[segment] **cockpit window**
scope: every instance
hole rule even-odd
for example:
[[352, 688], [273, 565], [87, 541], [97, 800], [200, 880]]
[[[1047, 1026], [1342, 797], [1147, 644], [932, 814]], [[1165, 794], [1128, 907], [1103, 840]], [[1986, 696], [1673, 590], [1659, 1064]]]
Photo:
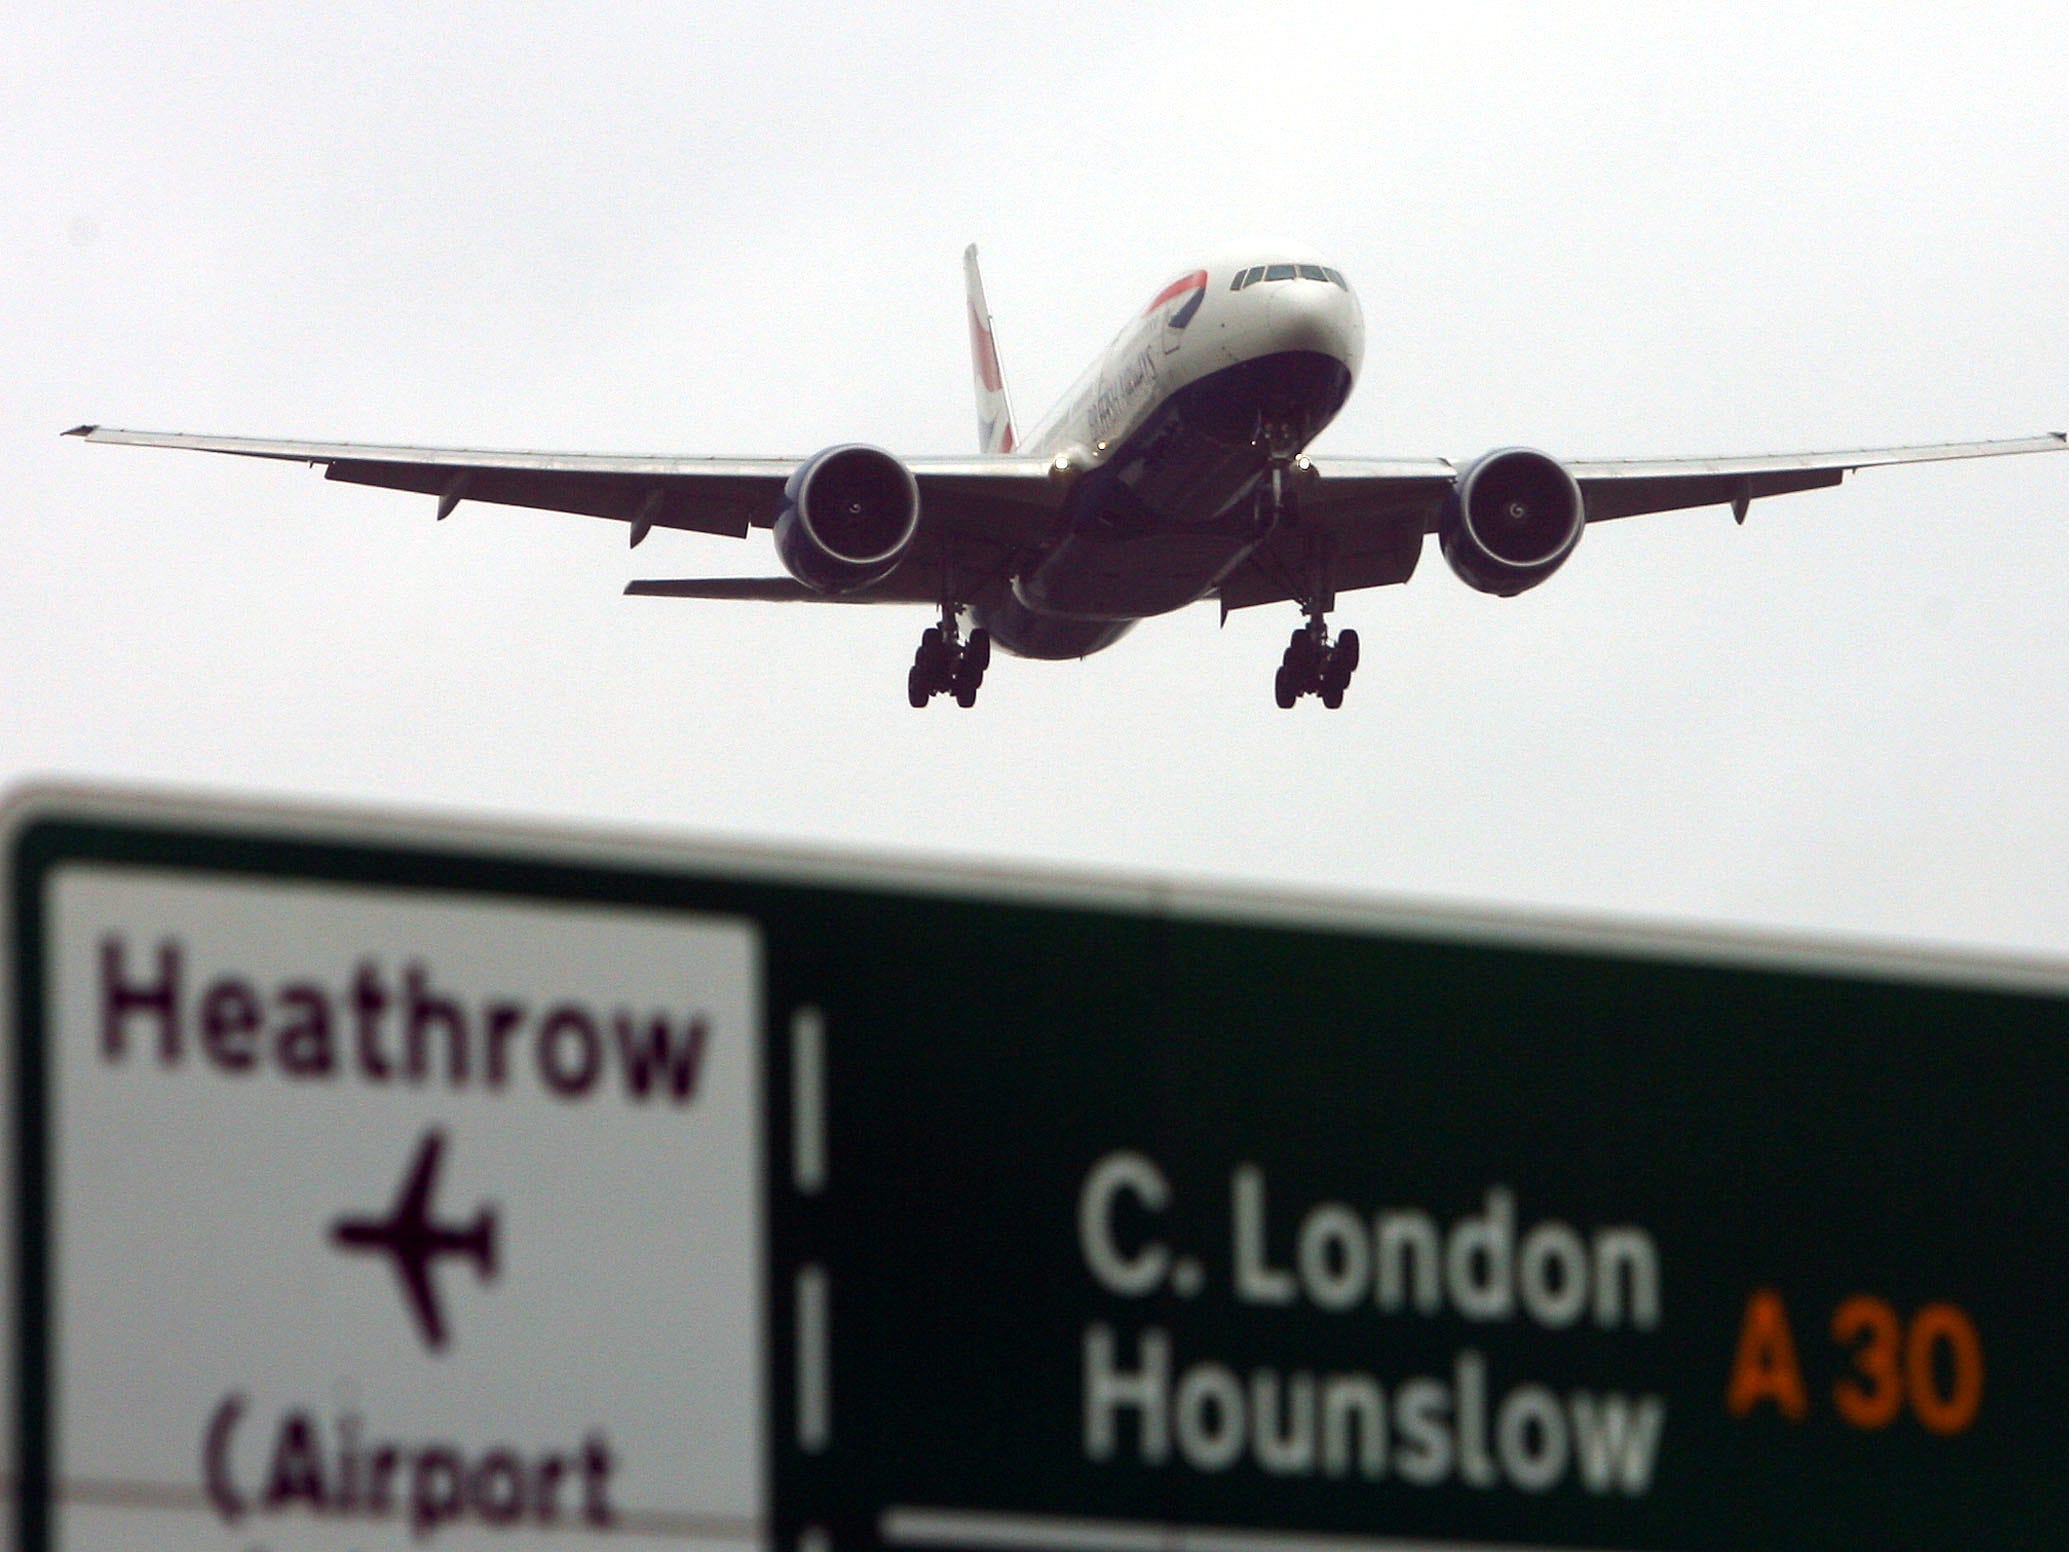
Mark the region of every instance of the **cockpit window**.
[[1309, 263], [1285, 263], [1253, 266], [1234, 275], [1230, 283], [1230, 290], [1240, 290], [1262, 281], [1283, 281], [1297, 278], [1328, 282], [1348, 291], [1348, 286], [1340, 272], [1332, 268]]

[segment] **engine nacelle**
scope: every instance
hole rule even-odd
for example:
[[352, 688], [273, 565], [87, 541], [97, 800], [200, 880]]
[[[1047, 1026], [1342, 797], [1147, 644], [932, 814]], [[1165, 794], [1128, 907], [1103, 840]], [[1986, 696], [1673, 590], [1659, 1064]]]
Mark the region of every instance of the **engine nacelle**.
[[1505, 597], [1519, 594], [1546, 580], [1566, 561], [1578, 542], [1586, 523], [1582, 493], [1570, 473], [1556, 460], [1532, 449], [1510, 448], [1488, 452], [1467, 467], [1447, 501], [1440, 520], [1440, 541], [1445, 558], [1459, 578], [1477, 590]]
[[802, 463], [788, 480], [773, 536], [780, 561], [795, 579], [818, 592], [843, 595], [869, 586], [894, 570], [910, 547], [919, 525], [919, 490], [911, 471], [891, 454], [866, 444], [848, 444], [826, 449]]

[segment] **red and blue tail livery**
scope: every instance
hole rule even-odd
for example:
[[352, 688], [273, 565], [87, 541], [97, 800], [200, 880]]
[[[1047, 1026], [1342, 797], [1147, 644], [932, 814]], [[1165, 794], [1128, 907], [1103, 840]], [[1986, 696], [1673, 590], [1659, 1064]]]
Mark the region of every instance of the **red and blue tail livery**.
[[967, 308], [977, 403], [980, 452], [1005, 455], [1015, 452], [1017, 437], [978, 266], [976, 245], [970, 245], [964, 255]]

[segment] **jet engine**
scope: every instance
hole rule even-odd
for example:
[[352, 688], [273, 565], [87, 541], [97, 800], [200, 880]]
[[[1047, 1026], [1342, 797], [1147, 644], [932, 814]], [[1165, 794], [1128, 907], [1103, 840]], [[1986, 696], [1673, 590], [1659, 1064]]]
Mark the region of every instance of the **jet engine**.
[[887, 576], [903, 559], [918, 529], [919, 491], [912, 473], [891, 454], [866, 444], [846, 444], [823, 450], [800, 465], [788, 480], [773, 535], [779, 560], [796, 580], [821, 593], [839, 595], [860, 590]]
[[1571, 474], [1553, 458], [1532, 449], [1508, 448], [1488, 452], [1466, 468], [1446, 502], [1439, 527], [1441, 548], [1454, 573], [1476, 590], [1505, 597], [1520, 594], [1546, 580], [1566, 561], [1578, 542], [1586, 522], [1582, 494]]

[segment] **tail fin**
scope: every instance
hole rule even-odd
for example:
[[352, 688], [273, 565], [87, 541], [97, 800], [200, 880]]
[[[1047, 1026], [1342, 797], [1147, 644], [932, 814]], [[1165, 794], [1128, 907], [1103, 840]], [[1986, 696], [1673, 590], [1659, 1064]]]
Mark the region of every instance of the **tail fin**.
[[979, 270], [977, 248], [972, 243], [963, 255], [981, 452], [988, 454], [1010, 454], [1016, 449], [1017, 441], [1009, 396], [1004, 383]]

